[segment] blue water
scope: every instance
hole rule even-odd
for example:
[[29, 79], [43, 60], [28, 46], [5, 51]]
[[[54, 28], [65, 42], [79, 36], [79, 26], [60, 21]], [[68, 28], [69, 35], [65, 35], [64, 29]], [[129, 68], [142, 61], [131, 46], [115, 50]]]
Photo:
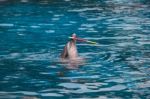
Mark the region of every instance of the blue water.
[[[149, 0], [0, 0], [0, 99], [78, 99], [76, 98], [85, 99], [150, 99], [150, 25], [150, 4]], [[72, 33], [76, 33], [79, 37], [98, 42], [100, 44], [94, 45], [78, 42], [77, 44], [80, 57], [82, 57], [87, 60], [76, 68], [68, 68], [67, 64], [62, 64], [60, 61], [59, 56], [64, 46], [68, 40], [68, 38]]]

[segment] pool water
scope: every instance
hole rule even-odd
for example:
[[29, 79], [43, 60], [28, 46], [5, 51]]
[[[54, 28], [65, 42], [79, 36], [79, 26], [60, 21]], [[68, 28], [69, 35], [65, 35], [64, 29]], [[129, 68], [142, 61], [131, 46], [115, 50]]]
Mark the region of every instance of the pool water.
[[[150, 4], [149, 0], [0, 0], [0, 99], [78, 99], [76, 98], [85, 99], [150, 99]], [[68, 68], [68, 64], [62, 64], [59, 58], [60, 54], [68, 40], [68, 38], [72, 33], [76, 33], [80, 37], [99, 43], [95, 45], [85, 43], [77, 42], [78, 51], [80, 56], [85, 59], [84, 63], [79, 65], [75, 68]]]

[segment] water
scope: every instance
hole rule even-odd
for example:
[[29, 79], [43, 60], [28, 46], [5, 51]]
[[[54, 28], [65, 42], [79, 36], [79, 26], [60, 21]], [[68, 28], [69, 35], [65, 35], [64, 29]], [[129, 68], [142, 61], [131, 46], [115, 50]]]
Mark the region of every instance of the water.
[[[109, 98], [118, 99], [128, 99], [132, 98], [137, 99], [150, 99], [150, 23], [150, 4], [149, 0], [63, 0], [12, 0], [0, 0], [0, 98], [3, 99], [66, 99], [74, 99], [78, 98], [83, 99], [105, 99]], [[78, 43], [77, 45], [80, 56], [87, 59], [85, 63], [74, 69], [70, 69], [59, 61], [59, 56], [64, 46], [68, 40], [68, 38], [73, 33], [75, 33], [79, 36], [99, 43], [99, 45], [94, 45], [83, 43]]]

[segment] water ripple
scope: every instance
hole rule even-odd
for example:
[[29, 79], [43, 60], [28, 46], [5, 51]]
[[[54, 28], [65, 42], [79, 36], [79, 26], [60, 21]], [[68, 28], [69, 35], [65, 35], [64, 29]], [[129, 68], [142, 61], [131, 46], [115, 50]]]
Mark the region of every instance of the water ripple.
[[[32, 98], [36, 99], [47, 98], [65, 98], [98, 99], [104, 99], [113, 98], [117, 99], [140, 98], [149, 98], [149, 90], [150, 84], [149, 80], [150, 48], [150, 31], [149, 2], [146, 0], [107, 0], [103, 1], [79, 0], [80, 1], [65, 0], [61, 1], [55, 0], [50, 1], [46, 0], [41, 1], [27, 0], [14, 1], [0, 0], [0, 53], [0, 86], [0, 98], [5, 99], [11, 98], [12, 99], [28, 99]], [[76, 33], [79, 37], [99, 43], [95, 45], [89, 43], [77, 42], [79, 56], [85, 59], [85, 62], [74, 68], [69, 68], [68, 64], [61, 63], [60, 54], [68, 39], [68, 38], [72, 33]]]

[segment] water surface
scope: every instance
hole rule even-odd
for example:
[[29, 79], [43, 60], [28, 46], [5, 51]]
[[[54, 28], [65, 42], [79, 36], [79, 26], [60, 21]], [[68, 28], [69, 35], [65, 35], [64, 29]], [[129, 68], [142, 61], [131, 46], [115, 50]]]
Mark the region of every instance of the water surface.
[[[63, 0], [0, 0], [0, 99], [24, 99], [28, 98], [41, 99], [74, 99], [78, 98], [83, 99], [105, 99], [109, 98], [120, 99], [128, 99], [132, 98], [137, 99], [150, 99], [150, 23], [150, 2], [147, 0]], [[70, 69], [59, 61], [59, 56], [65, 44], [68, 40], [68, 38], [72, 33], [76, 33], [79, 36], [99, 43], [98, 45], [94, 45], [83, 43], [77, 43], [78, 49], [80, 56], [87, 59], [85, 63], [74, 69]]]

